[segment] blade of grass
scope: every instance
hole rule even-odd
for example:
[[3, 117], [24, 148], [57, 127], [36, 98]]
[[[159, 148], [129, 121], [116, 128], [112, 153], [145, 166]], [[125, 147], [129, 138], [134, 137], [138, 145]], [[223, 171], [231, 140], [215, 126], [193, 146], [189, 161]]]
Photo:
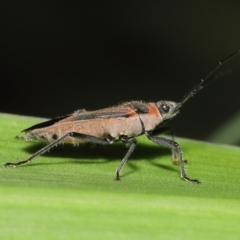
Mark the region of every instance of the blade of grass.
[[[1, 194], [0, 201], [0, 230], [2, 239], [114, 239], [204, 239], [237, 239], [240, 233], [239, 225], [240, 199], [239, 161], [240, 151], [238, 147], [223, 146], [183, 139], [177, 139], [184, 150], [184, 155], [188, 161], [187, 170], [189, 177], [196, 178], [202, 181], [201, 185], [192, 184], [182, 181], [179, 176], [179, 166], [171, 164], [170, 151], [147, 141], [145, 137], [141, 137], [135, 152], [123, 170], [121, 182], [114, 181], [115, 170], [126, 151], [125, 147], [119, 144], [108, 146], [92, 148], [87, 146], [74, 147], [65, 145], [54, 149], [49, 153], [38, 158], [30, 164], [17, 168], [8, 168], [0, 167]], [[44, 145], [12, 139], [21, 130], [43, 120], [4, 114], [0, 114], [0, 132], [1, 136], [0, 147], [0, 163], [22, 160]]]

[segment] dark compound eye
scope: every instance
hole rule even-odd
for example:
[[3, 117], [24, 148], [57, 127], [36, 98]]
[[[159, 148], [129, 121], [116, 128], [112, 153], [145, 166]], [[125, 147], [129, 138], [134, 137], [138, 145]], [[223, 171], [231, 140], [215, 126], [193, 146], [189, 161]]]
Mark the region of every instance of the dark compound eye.
[[169, 105], [168, 105], [164, 103], [164, 104], [161, 105], [161, 109], [166, 113], [168, 113], [170, 108]]

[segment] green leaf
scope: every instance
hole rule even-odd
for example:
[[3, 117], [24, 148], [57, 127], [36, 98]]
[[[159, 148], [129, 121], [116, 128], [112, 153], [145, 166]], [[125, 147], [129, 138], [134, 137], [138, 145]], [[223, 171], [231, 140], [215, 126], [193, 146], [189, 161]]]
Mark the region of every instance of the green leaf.
[[43, 143], [21, 141], [14, 138], [21, 130], [44, 120], [40, 119], [4, 114], [0, 114], [0, 121], [0, 158], [1, 162], [0, 173], [0, 225], [1, 239], [99, 239], [237, 239], [240, 235], [239, 221], [240, 200], [240, 149], [235, 147], [211, 144], [184, 139], [177, 139], [184, 151], [184, 155], [188, 162], [186, 166], [189, 177], [201, 180], [203, 184], [192, 184], [181, 180], [179, 166], [172, 163], [170, 150], [158, 146], [150, 142], [144, 137], [138, 138], [139, 144], [123, 170], [121, 181], [114, 181], [115, 171], [127, 149], [121, 144], [115, 144], [108, 146], [98, 146], [94, 148], [87, 145], [76, 147], [65, 145], [60, 145], [49, 153], [35, 159], [32, 163], [17, 168], [3, 167], [4, 162], [13, 162], [25, 159], [43, 146]]

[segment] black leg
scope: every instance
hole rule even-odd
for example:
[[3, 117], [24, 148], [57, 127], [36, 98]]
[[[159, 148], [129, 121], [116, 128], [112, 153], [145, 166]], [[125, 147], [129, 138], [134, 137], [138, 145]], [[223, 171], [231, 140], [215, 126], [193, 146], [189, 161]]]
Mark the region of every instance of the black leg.
[[155, 136], [166, 133], [170, 135], [172, 140], [174, 140], [174, 136], [175, 136], [173, 129], [169, 126], [163, 126], [165, 127], [161, 127], [153, 131], [151, 135], [154, 136]]
[[43, 154], [48, 151], [55, 146], [56, 146], [67, 137], [71, 137], [81, 139], [87, 142], [89, 142], [99, 144], [106, 144], [110, 143], [106, 140], [100, 139], [96, 137], [84, 134], [73, 132], [71, 132], [64, 135], [58, 139], [44, 147], [32, 155], [27, 159], [23, 161], [21, 161], [14, 163], [9, 163], [9, 162], [4, 164], [5, 167], [10, 166], [16, 167], [30, 162], [35, 158], [38, 156]]
[[129, 148], [126, 154], [122, 160], [116, 171], [116, 176], [115, 180], [120, 180], [120, 173], [124, 165], [128, 160], [130, 156], [134, 150], [137, 144], [137, 140], [133, 138], [127, 139], [122, 137], [121, 140], [124, 144], [125, 143], [128, 148]]
[[195, 183], [199, 183], [201, 182], [196, 179], [191, 179], [187, 177], [185, 170], [183, 156], [182, 150], [179, 144], [176, 142], [172, 140], [167, 139], [162, 137], [153, 136], [148, 133], [145, 133], [149, 140], [150, 140], [155, 143], [159, 145], [164, 145], [162, 146], [168, 147], [172, 149], [176, 155], [176, 159], [180, 166], [181, 170], [181, 178], [186, 181]]
[[[175, 135], [173, 129], [169, 126], [166, 126], [162, 127], [152, 132], [151, 136], [157, 136], [161, 134], [164, 134], [165, 133], [170, 135], [172, 141], [174, 141]], [[178, 158], [177, 157], [177, 153], [175, 148], [171, 148], [172, 154], [172, 159], [175, 164], [179, 164]], [[185, 159], [183, 160], [186, 165], [187, 161], [187, 160]]]
[[[175, 136], [174, 132], [172, 128], [168, 126], [163, 126], [165, 127], [162, 127], [152, 132], [151, 136], [155, 136], [166, 133], [170, 135], [172, 141], [174, 141], [174, 136]], [[172, 154], [172, 159], [174, 163], [179, 164], [179, 162], [177, 158], [177, 153], [175, 148], [171, 148]], [[186, 160], [183, 161], [186, 163]]]

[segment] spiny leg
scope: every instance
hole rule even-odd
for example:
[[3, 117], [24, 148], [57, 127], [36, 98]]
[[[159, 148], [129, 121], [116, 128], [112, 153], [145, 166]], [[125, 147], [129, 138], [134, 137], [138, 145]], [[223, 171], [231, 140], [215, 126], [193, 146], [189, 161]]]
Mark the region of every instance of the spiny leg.
[[178, 160], [181, 170], [181, 178], [186, 181], [196, 183], [200, 183], [200, 181], [196, 179], [190, 179], [186, 174], [184, 165], [183, 154], [180, 145], [176, 142], [172, 140], [167, 139], [162, 137], [151, 136], [150, 134], [146, 132], [146, 137], [147, 135], [148, 139], [155, 143], [159, 145], [162, 145], [166, 147], [171, 147], [169, 148], [174, 149], [174, 153], [175, 151], [177, 158], [177, 162]]
[[[174, 141], [175, 134], [174, 133], [173, 129], [169, 126], [166, 126], [162, 127], [158, 128], [160, 129], [154, 130], [151, 134], [151, 136], [158, 136], [158, 135], [166, 133], [170, 135], [172, 141]], [[177, 153], [175, 148], [171, 148], [172, 154], [172, 159], [175, 164], [179, 164], [179, 162], [177, 158]], [[184, 160], [185, 163], [188, 161]]]
[[48, 151], [55, 146], [56, 146], [67, 137], [71, 137], [81, 139], [87, 142], [89, 142], [99, 144], [106, 144], [110, 143], [106, 140], [101, 139], [93, 136], [75, 132], [71, 132], [64, 135], [58, 139], [44, 147], [32, 155], [27, 159], [23, 161], [15, 162], [17, 163], [12, 163], [8, 162], [4, 164], [5, 167], [10, 166], [16, 167], [30, 162], [35, 158], [38, 156], [43, 154]]
[[123, 137], [122, 136], [121, 141], [126, 144], [127, 148], [128, 146], [129, 148], [126, 154], [122, 160], [116, 171], [116, 176], [115, 180], [120, 180], [120, 173], [124, 165], [128, 160], [130, 156], [134, 150], [137, 144], [137, 140], [133, 138], [128, 139], [128, 138]]

